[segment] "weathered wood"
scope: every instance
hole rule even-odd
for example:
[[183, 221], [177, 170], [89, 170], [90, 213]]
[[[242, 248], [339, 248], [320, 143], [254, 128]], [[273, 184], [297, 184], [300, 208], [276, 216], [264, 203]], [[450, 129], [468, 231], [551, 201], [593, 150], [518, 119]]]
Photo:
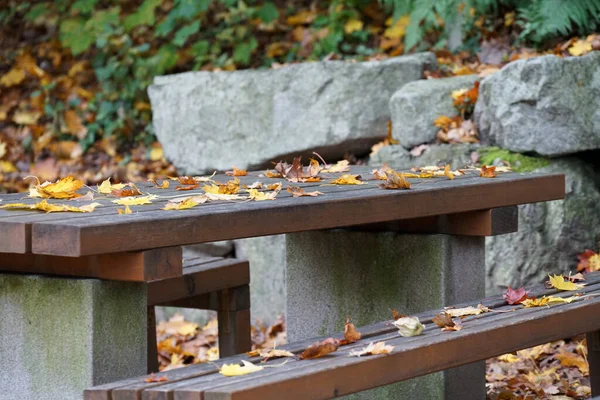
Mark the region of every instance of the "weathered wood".
[[183, 275], [180, 277], [154, 281], [148, 283], [148, 301], [149, 305], [160, 305], [177, 300], [196, 296], [201, 294], [220, 291], [226, 289], [239, 286], [246, 285], [250, 282], [249, 267], [248, 262], [237, 259], [217, 259], [219, 260], [206, 262], [200, 261], [197, 262], [189, 261], [184, 265]]
[[[489, 209], [527, 203], [564, 198], [564, 175], [506, 174], [493, 179], [473, 177], [460, 180], [438, 180], [416, 186], [413, 190], [389, 191], [374, 188], [330, 193], [325, 196], [298, 198], [283, 198], [273, 201], [234, 203], [226, 207], [198, 207], [178, 213], [167, 213], [163, 211], [150, 211], [119, 218], [123, 216], [77, 218], [62, 222], [34, 223], [32, 229], [32, 249], [34, 253], [73, 256], [77, 256], [184, 244], [321, 229], [342, 227], [395, 220], [409, 219]], [[132, 238], [124, 242], [123, 237]]]
[[593, 397], [594, 396], [600, 396], [600, 330], [595, 330], [587, 333], [586, 338], [587, 347], [588, 351], [588, 355], [587, 359], [589, 364], [590, 376], [590, 384]]
[[460, 213], [394, 221], [380, 223], [355, 226], [349, 228], [354, 230], [375, 231], [391, 231], [403, 233], [438, 234], [460, 235], [471, 236], [495, 236], [518, 231], [518, 206], [508, 206], [487, 210], [480, 210]]
[[[496, 311], [465, 319], [463, 331], [457, 332], [442, 332], [430, 320], [439, 310], [432, 310], [418, 315], [426, 327], [424, 335], [410, 338], [399, 338], [396, 328], [387, 321], [359, 328], [363, 338], [356, 343], [346, 346], [329, 356], [314, 360], [299, 361], [291, 359], [282, 367], [266, 369], [258, 373], [241, 377], [229, 378], [216, 374], [218, 366], [211, 364], [203, 364], [157, 374], [166, 377], [168, 381], [147, 383], [140, 377], [91, 388], [86, 391], [86, 399], [173, 399], [175, 394], [177, 399], [202, 398], [205, 389], [217, 395], [234, 393], [241, 384], [243, 391], [256, 384], [260, 386], [269, 379], [282, 390], [263, 394], [269, 398], [277, 398], [277, 394], [286, 393], [290, 390], [313, 399], [312, 392], [303, 392], [313, 385], [313, 373], [318, 375], [315, 383], [321, 385], [329, 374], [338, 378], [336, 387], [348, 387], [343, 383], [359, 377], [360, 384], [381, 384], [380, 373], [386, 379], [406, 378], [454, 366], [457, 362], [463, 364], [585, 331], [589, 327], [581, 325], [586, 318], [590, 324], [599, 325], [600, 321], [588, 317], [598, 311], [600, 297], [594, 297], [567, 305], [559, 305], [548, 308], [535, 308], [523, 309], [519, 306], [509, 306], [500, 295], [484, 299], [480, 302]], [[364, 357], [360, 359], [348, 359], [347, 352], [381, 340], [397, 346], [392, 355], [381, 357]], [[402, 352], [402, 359], [384, 367], [378, 362], [356, 373], [345, 370], [348, 360], [352, 363], [395, 357], [397, 352]], [[586, 275], [587, 286], [581, 291], [584, 295], [600, 293], [600, 272]], [[531, 295], [538, 296], [546, 295], [571, 296], [570, 292], [561, 292], [538, 285], [531, 288]], [[325, 338], [316, 338], [280, 347], [297, 354], [314, 342]], [[242, 358], [257, 363], [261, 358], [240, 355], [220, 360], [218, 364], [237, 362]], [[286, 378], [300, 370], [298, 376], [291, 376], [296, 381], [305, 383], [283, 388], [281, 380]], [[578, 309], [581, 316], [569, 316], [572, 309]], [[268, 366], [281, 364], [282, 360], [267, 361]], [[457, 308], [476, 304], [477, 301], [456, 305]], [[458, 351], [453, 348], [456, 338], [460, 339]], [[387, 369], [400, 371], [391, 378]], [[557, 314], [560, 318], [549, 321], [545, 320]], [[333, 390], [329, 388], [327, 393], [331, 396]], [[341, 338], [342, 333], [331, 336]], [[495, 332], [501, 329], [508, 329], [500, 333]], [[306, 372], [307, 367], [311, 369], [310, 374]], [[517, 312], [507, 312], [515, 308]], [[498, 346], [512, 347], [505, 349]], [[510, 337], [507, 342], [504, 336]], [[350, 393], [345, 391], [338, 394]]]
[[126, 252], [86, 256], [78, 258], [32, 254], [20, 254], [0, 253], [0, 272], [12, 272], [59, 275], [124, 281], [147, 282], [159, 279], [178, 277], [182, 276], [182, 251], [180, 246], [174, 246], [134, 252]]
[[156, 315], [154, 306], [147, 306], [147, 311], [147, 372], [150, 373], [158, 372], [159, 369], [158, 364], [157, 341], [156, 330]]

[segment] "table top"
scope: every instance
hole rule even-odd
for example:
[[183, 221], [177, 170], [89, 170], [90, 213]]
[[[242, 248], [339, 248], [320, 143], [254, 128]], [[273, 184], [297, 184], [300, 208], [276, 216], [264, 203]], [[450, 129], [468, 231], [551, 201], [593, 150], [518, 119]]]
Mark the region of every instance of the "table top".
[[[257, 181], [267, 184], [282, 182], [283, 189], [274, 200], [258, 201], [210, 201], [186, 210], [162, 210], [166, 203], [176, 197], [204, 194], [201, 184], [196, 190], [176, 191], [173, 183], [169, 189], [158, 189], [148, 182], [136, 185], [145, 194], [154, 194], [158, 196], [150, 205], [131, 206], [132, 214], [118, 214], [117, 209], [124, 207], [111, 202], [116, 198], [98, 194], [93, 201], [103, 204], [90, 213], [49, 213], [0, 209], [0, 253], [28, 253], [75, 257], [155, 248], [205, 242], [341, 227], [442, 215], [560, 199], [565, 196], [565, 178], [563, 174], [503, 173], [494, 178], [481, 178], [476, 170], [470, 170], [452, 180], [442, 177], [409, 179], [412, 187], [408, 190], [384, 190], [377, 185], [382, 182], [371, 174], [373, 167], [355, 166], [348, 173], [361, 174], [366, 185], [331, 185], [329, 180], [339, 177], [342, 173], [322, 173], [323, 182], [303, 183], [291, 183], [307, 191], [318, 190], [324, 194], [314, 197], [294, 197], [285, 190], [291, 184], [285, 179], [263, 177], [264, 171], [249, 172], [247, 176], [239, 177], [241, 185], [249, 185]], [[34, 204], [42, 199], [27, 198], [25, 194], [0, 195], [0, 205], [20, 202]], [[79, 206], [89, 203], [64, 200], [48, 200], [49, 203]], [[220, 173], [211, 179], [224, 183], [233, 178]], [[78, 192], [85, 193], [88, 189], [84, 188]]]

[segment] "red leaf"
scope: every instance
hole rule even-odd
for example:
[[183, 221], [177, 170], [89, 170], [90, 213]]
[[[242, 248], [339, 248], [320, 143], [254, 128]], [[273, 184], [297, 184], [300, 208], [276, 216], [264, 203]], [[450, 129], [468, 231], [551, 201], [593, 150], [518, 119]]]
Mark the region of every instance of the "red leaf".
[[507, 291], [503, 295], [508, 304], [512, 305], [513, 304], [518, 304], [522, 302], [527, 299], [533, 299], [534, 297], [528, 296], [529, 291], [527, 291], [522, 287], [516, 290], [515, 290], [508, 286]]

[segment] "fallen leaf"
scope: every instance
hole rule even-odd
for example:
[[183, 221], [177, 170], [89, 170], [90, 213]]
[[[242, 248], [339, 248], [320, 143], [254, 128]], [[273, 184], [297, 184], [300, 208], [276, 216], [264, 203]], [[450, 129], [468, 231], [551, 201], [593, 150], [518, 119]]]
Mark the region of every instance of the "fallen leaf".
[[559, 290], [570, 291], [581, 289], [586, 285], [583, 284], [577, 284], [568, 280], [565, 280], [562, 275], [556, 275], [550, 276], [549, 274], [549, 281], [551, 286]]
[[120, 215], [127, 214], [131, 214], [132, 212], [129, 206], [130, 205], [126, 205], [124, 209], [117, 209], [118, 214]]
[[503, 294], [504, 299], [506, 300], [509, 305], [518, 304], [522, 302], [527, 299], [534, 299], [528, 296], [529, 291], [527, 291], [522, 287], [516, 290], [515, 290], [508, 286], [506, 293]]
[[579, 56], [584, 55], [592, 51], [592, 44], [584, 40], [577, 40], [568, 50], [571, 55], [574, 56]]
[[374, 344], [372, 342], [366, 347], [361, 350], [354, 350], [349, 353], [349, 356], [354, 356], [359, 357], [365, 355], [372, 355], [387, 354], [394, 350], [394, 346], [390, 345], [385, 345], [385, 342], [381, 341]]
[[199, 183], [195, 183], [195, 184], [187, 186], [177, 186], [175, 189], [178, 191], [184, 191], [197, 189], [199, 187]]
[[578, 255], [579, 262], [577, 266], [577, 271], [592, 272], [600, 270], [600, 255], [593, 251], [588, 249]]
[[501, 361], [509, 363], [512, 363], [520, 361], [520, 358], [517, 356], [513, 354], [509, 353], [499, 356], [498, 359]]
[[553, 303], [570, 303], [573, 301], [578, 299], [578, 297], [574, 296], [563, 298], [555, 296], [543, 296], [542, 298], [532, 299], [528, 299], [524, 300], [521, 304], [526, 308], [535, 307], [548, 306]]
[[277, 358], [286, 357], [294, 357], [296, 356], [292, 353], [286, 350], [282, 350], [273, 348], [274, 349], [260, 350], [258, 351], [258, 355], [259, 355], [265, 359]]
[[0, 172], [3, 173], [8, 173], [17, 172], [18, 170], [14, 164], [12, 162], [4, 160], [0, 160]]
[[170, 184], [168, 180], [166, 179], [165, 178], [161, 184], [160, 184], [154, 179], [150, 179], [148, 180], [152, 183], [154, 188], [161, 189], [168, 189]]
[[38, 184], [35, 188], [38, 195], [44, 198], [65, 199], [69, 199], [82, 196], [75, 191], [84, 186], [84, 183], [80, 180], [74, 178], [74, 177], [70, 175], [61, 179], [54, 183], [45, 182], [44, 184]]
[[360, 185], [365, 184], [367, 183], [360, 180], [360, 175], [343, 174], [338, 178], [330, 182], [331, 184], [344, 185]]
[[266, 170], [265, 172], [265, 176], [269, 178], [281, 178], [283, 177], [281, 173], [275, 172], [269, 171], [271, 170]]
[[496, 168], [495, 166], [486, 166], [484, 163], [480, 169], [479, 176], [481, 177], [488, 178], [492, 178], [496, 177], [496, 176], [495, 172]]
[[249, 198], [256, 201], [275, 200], [275, 199], [279, 192], [279, 190], [277, 190], [269, 192], [261, 192], [256, 189], [250, 189], [248, 190], [249, 196]]
[[282, 188], [282, 183], [280, 182], [272, 184], [268, 185], [267, 185], [266, 189], [269, 190], [273, 191], [278, 190], [279, 192]]
[[316, 342], [309, 346], [305, 350], [299, 357], [301, 360], [305, 359], [309, 359], [318, 358], [330, 353], [336, 351], [340, 345], [340, 341], [331, 337], [320, 342]]
[[97, 189], [99, 193], [106, 194], [111, 194], [113, 190], [117, 190], [122, 189], [127, 185], [121, 183], [119, 184], [111, 184], [110, 182], [110, 178], [108, 178], [99, 185], [97, 185]]
[[393, 325], [399, 329], [399, 334], [404, 337], [409, 337], [421, 335], [424, 328], [424, 326], [420, 321], [418, 317], [400, 317], [393, 322]]
[[327, 166], [323, 169], [320, 171], [323, 173], [337, 173], [346, 172], [350, 170], [349, 161], [347, 160], [342, 160], [340, 161], [339, 161], [335, 164], [331, 166]]
[[410, 189], [410, 183], [406, 179], [403, 173], [398, 174], [395, 171], [390, 169], [386, 173], [386, 182], [378, 185], [380, 187], [384, 189]]
[[576, 367], [580, 370], [582, 374], [587, 375], [589, 374], [589, 364], [581, 355], [569, 352], [562, 351], [555, 356], [558, 361], [559, 359], [560, 364], [565, 367]]
[[196, 184], [197, 181], [192, 177], [188, 176], [180, 176], [172, 179], [175, 180], [179, 182], [180, 184], [185, 185], [192, 185]]
[[35, 125], [38, 121], [42, 114], [38, 112], [18, 111], [13, 114], [13, 122], [20, 125]]
[[361, 333], [357, 331], [354, 324], [350, 322], [350, 317], [348, 316], [345, 324], [344, 331], [344, 338], [340, 343], [340, 345], [346, 345], [354, 342], [360, 339], [361, 337]]
[[208, 201], [208, 197], [205, 195], [200, 195], [198, 196], [194, 196], [183, 199], [179, 201], [170, 201], [161, 209], [166, 210], [182, 210], [189, 209], [205, 202]]
[[97, 207], [101, 205], [100, 203], [92, 203], [84, 206], [78, 207], [67, 205], [62, 205], [52, 204], [48, 203], [46, 199], [42, 200], [42, 201], [32, 205], [28, 205], [23, 203], [16, 203], [6, 204], [0, 207], [4, 209], [14, 209], [35, 210], [44, 211], [48, 213], [53, 212], [92, 212]]
[[228, 171], [227, 170], [226, 175], [231, 176], [245, 176], [249, 173], [245, 170], [236, 168], [237, 167], [233, 167], [232, 170], [233, 171]]
[[126, 206], [151, 204], [153, 200], [157, 198], [157, 196], [155, 195], [146, 195], [148, 196], [134, 197], [124, 197], [119, 199], [113, 200], [112, 201], [113, 203]]
[[144, 382], [150, 383], [159, 382], [164, 382], [168, 381], [168, 378], [166, 376], [162, 376], [158, 377], [153, 373], [151, 373], [148, 377], [144, 379]]
[[451, 171], [450, 169], [450, 165], [448, 164], [447, 163], [444, 169], [444, 174], [449, 180], [453, 180], [454, 179], [454, 175]]
[[453, 320], [450, 315], [446, 312], [441, 312], [435, 316], [432, 320], [436, 325], [442, 328], [441, 331], [458, 331], [462, 329], [462, 323], [458, 320]]
[[260, 371], [265, 369], [261, 366], [256, 365], [244, 360], [241, 360], [241, 364], [225, 364], [219, 369], [219, 373], [225, 376], [239, 376], [248, 374]]
[[232, 195], [237, 193], [240, 189], [240, 182], [238, 178], [233, 178], [235, 179], [229, 181], [225, 184], [217, 184], [203, 185], [203, 189], [205, 193], [218, 194], [225, 194]]
[[10, 70], [0, 78], [0, 82], [3, 86], [8, 87], [20, 84], [26, 77], [26, 73], [23, 69], [15, 67]]
[[118, 197], [129, 197], [138, 196], [142, 194], [140, 190], [132, 183], [129, 184], [124, 186], [123, 188], [119, 189], [113, 189], [110, 193], [111, 196]]
[[244, 186], [245, 189], [262, 189], [263, 187], [263, 186], [262, 182], [258, 181], [257, 181], [248, 186]]
[[87, 136], [88, 130], [83, 124], [81, 119], [74, 110], [67, 110], [64, 114], [64, 118], [68, 133], [82, 140]]
[[401, 314], [395, 309], [390, 310], [392, 311], [393, 320], [399, 320], [397, 319], [407, 317], [407, 315], [405, 314]]
[[290, 185], [287, 189], [288, 192], [292, 194], [293, 197], [299, 197], [306, 196], [315, 197], [319, 195], [323, 195], [323, 193], [319, 191], [306, 192], [301, 187]]
[[443, 311], [451, 317], [460, 317], [472, 315], [478, 315], [487, 312], [492, 311], [487, 307], [480, 304], [476, 307], [470, 306], [462, 308], [452, 309], [454, 308], [449, 308]]
[[237, 194], [224, 194], [216, 193], [218, 194], [206, 192], [206, 197], [210, 200], [225, 200], [229, 201], [234, 200], [246, 200], [247, 198], [243, 196], [241, 196]]
[[350, 19], [345, 23], [344, 28], [344, 30], [346, 34], [351, 34], [354, 32], [362, 30], [363, 26], [363, 22], [360, 20], [354, 19]]

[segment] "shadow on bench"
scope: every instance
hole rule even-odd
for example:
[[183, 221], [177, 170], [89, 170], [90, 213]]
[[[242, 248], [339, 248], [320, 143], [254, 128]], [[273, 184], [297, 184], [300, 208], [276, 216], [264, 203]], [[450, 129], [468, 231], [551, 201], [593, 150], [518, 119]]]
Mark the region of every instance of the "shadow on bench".
[[[582, 333], [588, 333], [590, 372], [593, 395], [599, 395], [600, 345], [600, 273], [587, 274], [586, 286], [579, 291], [585, 296], [569, 304], [559, 304], [548, 307], [527, 308], [517, 305], [507, 305], [501, 295], [485, 299], [480, 302], [494, 311], [463, 319], [463, 330], [443, 333], [431, 320], [441, 310], [434, 310], [417, 315], [426, 326], [421, 336], [401, 337], [389, 320], [360, 328], [362, 337], [359, 341], [339, 348], [337, 352], [312, 360], [289, 359], [282, 365], [286, 359], [269, 360], [262, 365], [278, 366], [247, 375], [235, 377], [225, 377], [218, 373], [219, 365], [237, 362], [243, 359], [258, 363], [262, 360], [258, 357], [249, 357], [243, 354], [220, 360], [214, 364], [202, 364], [157, 374], [157, 378], [167, 378], [164, 382], [145, 382], [142, 376], [87, 389], [84, 394], [86, 400], [169, 399], [213, 399], [327, 399], [349, 394], [451, 368]], [[349, 352], [379, 341], [396, 347], [387, 355], [348, 357]], [[539, 286], [530, 287], [532, 296], [553, 295], [563, 297], [573, 296], [574, 292], [559, 292]], [[281, 347], [297, 354], [322, 337]], [[477, 305], [477, 301], [457, 306]], [[341, 334], [332, 337], [342, 338]]]

